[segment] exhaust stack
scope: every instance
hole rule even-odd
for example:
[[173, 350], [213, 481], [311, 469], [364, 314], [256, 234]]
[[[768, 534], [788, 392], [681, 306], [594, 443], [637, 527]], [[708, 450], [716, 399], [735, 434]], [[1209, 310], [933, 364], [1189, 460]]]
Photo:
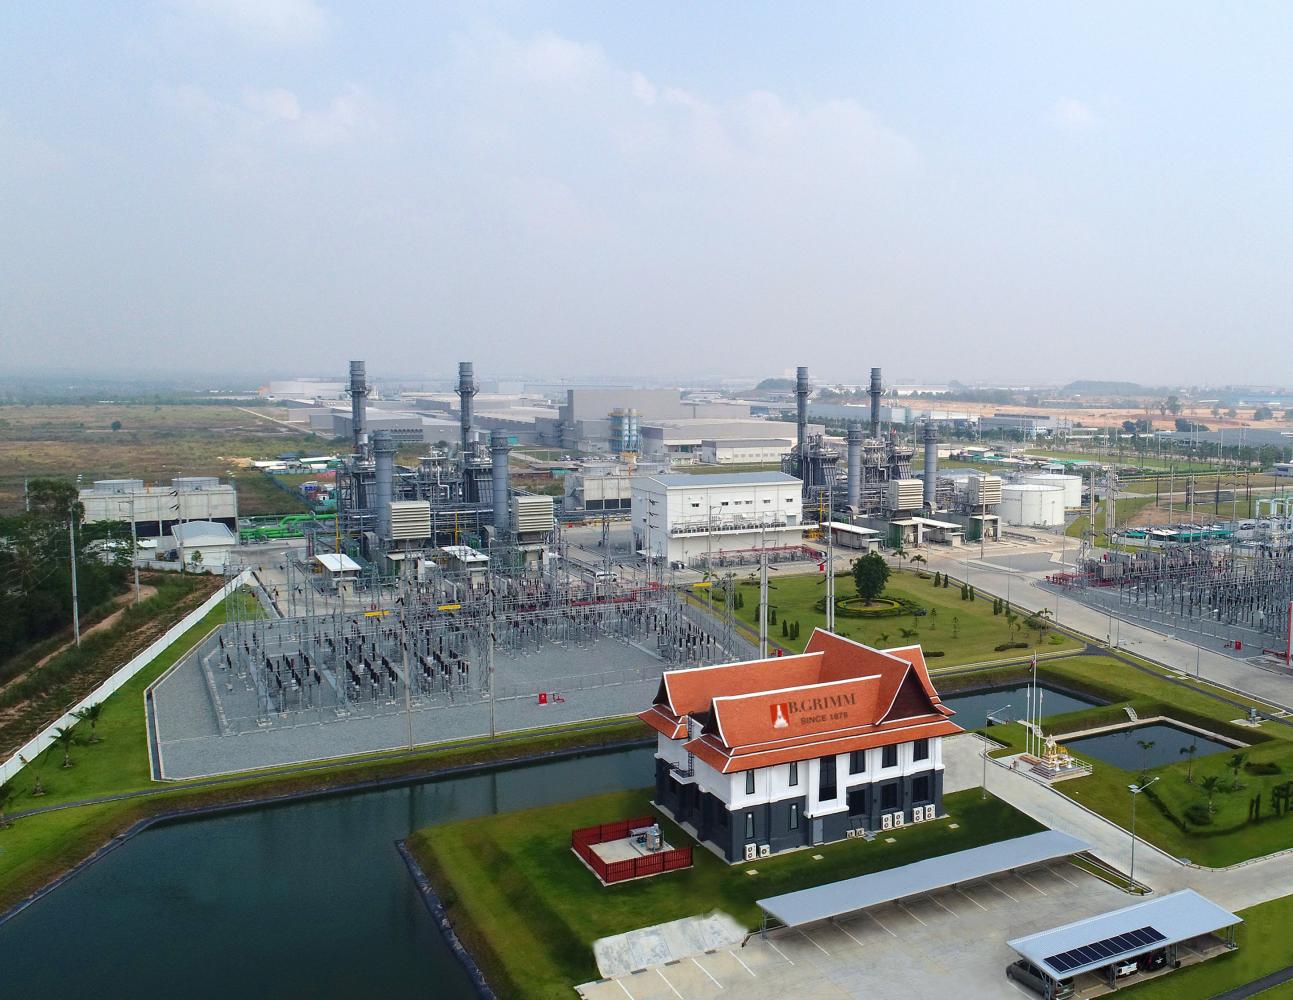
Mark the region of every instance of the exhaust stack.
[[390, 542], [392, 529], [391, 520], [391, 504], [393, 492], [394, 468], [394, 461], [396, 446], [390, 431], [378, 429], [373, 436], [373, 449], [375, 464], [375, 500], [374, 504], [377, 532], [383, 545]]
[[472, 362], [460, 362], [458, 367], [459, 371], [459, 379], [456, 391], [460, 398], [461, 452], [464, 462], [468, 454], [474, 417], [474, 397], [478, 391], [474, 375], [474, 367]]
[[850, 507], [856, 510], [860, 507], [860, 502], [862, 447], [862, 428], [859, 422], [851, 421], [848, 426], [847, 433], [847, 501]]
[[797, 374], [795, 394], [796, 398], [797, 451], [801, 478], [805, 477], [807, 462], [807, 422], [808, 400], [811, 391], [810, 386], [808, 368], [802, 366], [797, 368]]
[[881, 368], [875, 367], [871, 368], [870, 388], [869, 392], [871, 401], [870, 428], [870, 435], [872, 439], [878, 439], [880, 431], [880, 403], [882, 392]]
[[363, 360], [355, 361], [349, 362], [350, 380], [350, 392], [352, 408], [352, 431], [354, 442], [354, 455], [366, 456], [368, 449], [368, 437], [366, 421], [366, 402], [369, 390], [366, 380], [366, 364]]
[[500, 429], [494, 429], [491, 433], [490, 443], [492, 484], [493, 524], [496, 531], [502, 536], [511, 530], [510, 492], [508, 458], [510, 447], [507, 433]]
[[927, 420], [924, 425], [924, 484], [923, 495], [924, 505], [927, 511], [931, 512], [935, 509], [936, 501], [937, 460], [937, 439], [936, 426], [932, 420]]

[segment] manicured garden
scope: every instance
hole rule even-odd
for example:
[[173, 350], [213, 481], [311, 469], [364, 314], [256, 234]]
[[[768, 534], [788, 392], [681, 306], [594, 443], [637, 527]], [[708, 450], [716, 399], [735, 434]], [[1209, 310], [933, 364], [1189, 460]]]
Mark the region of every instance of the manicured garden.
[[[1108, 699], [1113, 703], [1046, 718], [1043, 729], [1048, 734], [1062, 734], [1129, 722], [1125, 708], [1131, 707], [1141, 719], [1164, 716], [1250, 745], [1207, 755], [1182, 753], [1176, 761], [1156, 767], [1126, 769], [1096, 760], [1093, 775], [1058, 783], [1055, 789], [1126, 828], [1130, 824], [1131, 796], [1127, 785], [1158, 779], [1142, 796], [1137, 808], [1137, 834], [1174, 856], [1216, 868], [1281, 850], [1293, 843], [1293, 810], [1277, 807], [1281, 788], [1293, 779], [1293, 728], [1270, 721], [1256, 729], [1236, 724], [1245, 709], [1207, 695], [1192, 685], [1175, 684], [1109, 657], [1075, 656], [1040, 664], [1039, 678]], [[990, 736], [1010, 746], [996, 755], [1022, 751], [1024, 738], [1022, 725], [992, 726]], [[1081, 758], [1081, 746], [1072, 749]]]
[[[648, 789], [597, 796], [561, 805], [432, 827], [418, 832], [409, 843], [441, 895], [452, 923], [501, 996], [535, 998], [569, 996], [572, 985], [598, 978], [591, 945], [598, 938], [719, 908], [753, 930], [761, 920], [756, 899], [914, 862], [918, 860], [1035, 832], [1041, 825], [993, 797], [982, 800], [977, 789], [948, 796], [944, 804], [951, 818], [894, 831], [894, 843], [851, 840], [731, 867], [706, 849], [696, 849], [694, 868], [606, 887], [570, 851], [571, 829], [651, 812]], [[668, 821], [661, 821], [666, 840], [676, 845], [688, 842], [687, 835]]]
[[[842, 573], [836, 576], [836, 631], [841, 635], [878, 648], [921, 644], [931, 668], [1029, 655], [1032, 651], [1049, 652], [1079, 649], [1081, 644], [1039, 617], [1031, 626], [1025, 616], [1014, 614], [992, 598], [975, 594], [954, 580], [935, 587], [935, 576], [908, 569], [893, 569], [878, 598], [869, 606], [859, 597], [852, 574]], [[825, 625], [825, 574], [786, 576], [770, 573], [769, 640], [795, 652], [802, 651], [814, 627]], [[746, 576], [736, 580], [737, 619], [757, 627], [759, 591], [757, 576]], [[1008, 644], [1024, 644], [1019, 648], [1003, 650], [996, 647]], [[715, 595], [716, 605], [722, 598], [721, 591]]]

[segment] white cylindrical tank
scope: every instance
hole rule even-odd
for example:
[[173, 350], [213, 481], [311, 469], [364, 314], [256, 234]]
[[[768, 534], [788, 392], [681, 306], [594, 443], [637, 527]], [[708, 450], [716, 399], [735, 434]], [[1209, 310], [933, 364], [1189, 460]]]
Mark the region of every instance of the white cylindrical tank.
[[1008, 525], [1021, 526], [1058, 526], [1064, 524], [1064, 489], [1059, 486], [1029, 483], [1010, 483], [1002, 486], [1002, 498], [1000, 508], [1000, 515]]
[[1030, 473], [1019, 476], [1018, 482], [1026, 484], [1057, 486], [1064, 490], [1063, 503], [1066, 508], [1078, 508], [1082, 506], [1083, 479], [1079, 476], [1059, 473]]

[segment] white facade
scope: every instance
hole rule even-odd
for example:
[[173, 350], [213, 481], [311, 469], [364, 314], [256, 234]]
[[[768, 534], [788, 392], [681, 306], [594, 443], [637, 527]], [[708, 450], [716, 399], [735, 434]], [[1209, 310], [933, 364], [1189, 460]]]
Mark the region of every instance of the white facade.
[[763, 464], [780, 462], [782, 456], [790, 450], [791, 443], [784, 439], [779, 438], [705, 439], [701, 441], [700, 461], [707, 464], [758, 463]]
[[640, 476], [632, 478], [631, 516], [636, 547], [668, 562], [689, 564], [708, 555], [718, 560], [724, 551], [791, 546], [803, 543], [801, 483], [797, 478], [778, 472], [686, 476], [682, 475]]
[[84, 522], [89, 523], [108, 521], [129, 521], [133, 518], [141, 535], [155, 537], [165, 534], [170, 527], [182, 521], [220, 521], [231, 527], [237, 522], [237, 497], [234, 485], [220, 483], [215, 477], [183, 477], [175, 479], [170, 486], [146, 486], [142, 480], [112, 480], [96, 481], [92, 487], [81, 489], [78, 497], [84, 511]]
[[1012, 483], [1002, 486], [1002, 497], [999, 512], [1006, 524], [1016, 526], [1052, 527], [1063, 525], [1065, 512], [1064, 490], [1057, 486], [1023, 483]]

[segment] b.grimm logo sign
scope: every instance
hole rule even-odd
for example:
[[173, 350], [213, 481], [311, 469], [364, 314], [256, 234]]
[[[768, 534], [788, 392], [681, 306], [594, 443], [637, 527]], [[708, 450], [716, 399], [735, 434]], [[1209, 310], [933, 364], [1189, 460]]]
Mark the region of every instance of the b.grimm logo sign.
[[800, 726], [847, 717], [848, 711], [832, 711], [851, 708], [856, 705], [856, 695], [852, 693], [821, 696], [775, 703], [769, 706], [771, 726], [775, 729], [788, 728], [793, 717]]

